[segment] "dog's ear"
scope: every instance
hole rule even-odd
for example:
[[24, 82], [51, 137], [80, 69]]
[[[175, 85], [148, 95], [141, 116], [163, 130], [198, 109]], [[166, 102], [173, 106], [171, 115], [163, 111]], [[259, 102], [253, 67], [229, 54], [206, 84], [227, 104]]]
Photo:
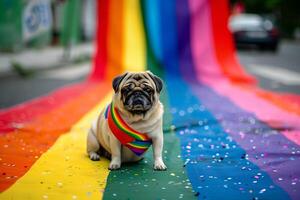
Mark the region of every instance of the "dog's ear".
[[154, 82], [155, 83], [157, 92], [160, 93], [163, 87], [163, 81], [157, 76], [152, 73], [153, 72], [147, 71], [148, 74]]
[[112, 85], [115, 92], [116, 94], [118, 92], [119, 86], [121, 82], [125, 77], [128, 73], [126, 72], [125, 74], [118, 76], [113, 79]]

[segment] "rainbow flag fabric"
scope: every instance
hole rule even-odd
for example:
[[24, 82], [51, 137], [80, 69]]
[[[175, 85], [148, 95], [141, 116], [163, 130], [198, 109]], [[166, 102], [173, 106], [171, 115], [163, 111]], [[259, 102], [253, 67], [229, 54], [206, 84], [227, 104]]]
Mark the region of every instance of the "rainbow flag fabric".
[[141, 133], [137, 131], [132, 128], [123, 120], [113, 102], [109, 105], [108, 105], [104, 114], [110, 129], [115, 136], [120, 142], [123, 146], [124, 145], [129, 148], [132, 152], [138, 156], [140, 156], [146, 152], [152, 144], [152, 140], [145, 134], [147, 133]]
[[[267, 199], [278, 200], [287, 199], [300, 200], [300, 97], [294, 94], [270, 92], [257, 87], [255, 78], [247, 74], [237, 60], [231, 34], [226, 26], [229, 14], [227, 0], [147, 0], [97, 0], [97, 36], [92, 70], [86, 81], [61, 88], [45, 96], [0, 111], [0, 199], [145, 199], [228, 199], [232, 200]], [[91, 162], [86, 154], [86, 138], [91, 122], [110, 101], [113, 93], [111, 82], [113, 77], [125, 71], [141, 71], [147, 69], [163, 78], [165, 86], [161, 99], [165, 107], [164, 124], [164, 146], [163, 157], [169, 170], [161, 172], [153, 171], [152, 166], [153, 162], [151, 148], [146, 154], [145, 159], [136, 164], [124, 164], [120, 170], [109, 172], [108, 167], [109, 161], [103, 158], [98, 162]]]

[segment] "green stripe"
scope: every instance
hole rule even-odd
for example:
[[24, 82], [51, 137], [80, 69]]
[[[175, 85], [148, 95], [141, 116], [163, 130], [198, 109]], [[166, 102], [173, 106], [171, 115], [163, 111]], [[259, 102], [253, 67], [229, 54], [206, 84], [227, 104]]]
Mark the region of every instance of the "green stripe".
[[180, 157], [180, 143], [175, 134], [166, 134], [164, 137], [164, 153], [163, 155], [165, 163], [168, 167], [167, 171], [153, 171], [153, 160], [152, 147], [146, 152], [145, 159], [138, 163], [122, 164], [121, 170], [111, 171], [108, 177], [103, 199], [108, 200], [114, 199], [119, 200], [127, 199], [134, 200], [143, 199], [141, 200], [174, 199], [196, 199], [191, 187], [182, 161]]
[[126, 145], [128, 145], [132, 147], [137, 149], [141, 149], [144, 150], [145, 149], [146, 150], [150, 147], [148, 146], [137, 146], [131, 143], [127, 143]]
[[132, 143], [128, 143], [131, 145], [137, 148], [140, 148], [145, 147], [146, 148], [150, 146], [151, 145], [139, 145]]
[[[164, 72], [162, 64], [157, 60], [155, 56], [152, 48], [150, 44], [148, 34], [146, 29], [143, 30], [145, 30], [146, 40], [147, 61], [147, 66], [150, 71], [156, 75], [163, 79], [164, 75]], [[168, 98], [166, 85], [164, 85], [164, 87], [160, 95], [160, 99], [165, 109], [168, 108], [169, 108], [169, 102]], [[172, 117], [171, 113], [167, 112], [165, 112], [163, 118], [164, 125], [163, 123], [164, 129], [163, 127], [164, 130], [169, 129], [172, 124]], [[144, 10], [143, 6], [143, 0], [141, 4], [141, 9]], [[143, 19], [143, 23], [145, 24], [144, 17]]]
[[136, 148], [143, 147], [147, 148], [152, 145], [150, 144], [152, 143], [144, 144], [144, 145], [133, 143], [135, 142], [132, 142], [128, 144], [134, 145]]
[[[164, 153], [163, 155], [165, 163], [168, 167], [167, 171], [153, 171], [152, 147], [145, 153], [145, 159], [138, 163], [130, 164], [122, 164], [121, 170], [115, 171], [111, 171], [108, 177], [103, 199], [126, 199], [130, 200], [141, 199], [146, 200], [167, 199], [195, 199], [197, 198], [192, 190], [183, 164], [184, 164], [180, 156], [180, 143], [175, 134], [164, 134]], [[147, 62], [150, 70], [154, 73], [161, 77], [164, 77], [164, 73], [159, 63], [155, 60], [147, 38], [147, 33], [146, 31], [147, 51]], [[169, 128], [173, 119], [169, 112], [165, 112], [164, 117], [164, 128]], [[169, 105], [166, 88], [161, 95], [161, 100], [164, 104], [165, 110], [168, 110]], [[142, 8], [143, 10], [143, 1], [141, 1]]]

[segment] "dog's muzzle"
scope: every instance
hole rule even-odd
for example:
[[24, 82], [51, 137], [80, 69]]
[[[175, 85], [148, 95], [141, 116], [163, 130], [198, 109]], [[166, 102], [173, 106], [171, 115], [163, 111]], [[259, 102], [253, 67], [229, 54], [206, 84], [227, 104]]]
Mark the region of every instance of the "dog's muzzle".
[[143, 113], [147, 111], [151, 108], [151, 101], [149, 95], [142, 91], [136, 91], [126, 97], [124, 104], [125, 108], [129, 111], [136, 114]]

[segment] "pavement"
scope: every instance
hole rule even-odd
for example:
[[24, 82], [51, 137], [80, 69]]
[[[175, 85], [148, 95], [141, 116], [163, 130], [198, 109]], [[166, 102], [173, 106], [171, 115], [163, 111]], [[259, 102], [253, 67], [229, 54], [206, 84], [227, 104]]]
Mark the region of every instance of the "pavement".
[[260, 51], [256, 49], [239, 49], [238, 54], [239, 59], [241, 63], [249, 73], [255, 76], [259, 81], [259, 85], [263, 88], [269, 90], [280, 92], [286, 92], [300, 94], [300, 58], [299, 54], [300, 50], [300, 41], [293, 41], [283, 40], [280, 45], [279, 51], [275, 53], [267, 51]]
[[0, 109], [10, 107], [15, 105], [32, 99], [46, 94], [54, 90], [63, 86], [82, 81], [84, 80], [90, 69], [90, 62], [74, 65], [67, 65], [61, 68], [44, 70], [40, 71], [29, 77], [21, 77], [17, 75], [13, 74], [6, 76], [0, 78]]
[[[1, 52], [0, 57], [0, 108], [7, 108], [42, 95], [45, 95], [59, 87], [84, 80], [89, 72], [91, 65], [91, 59], [93, 51], [93, 43], [85, 43], [72, 47], [68, 58], [65, 55], [65, 50], [61, 47], [49, 47], [41, 49], [27, 49], [18, 53], [5, 53]], [[13, 66], [18, 65], [18, 70]]]
[[47, 69], [58, 68], [70, 64], [78, 62], [86, 58], [90, 58], [93, 52], [93, 43], [84, 43], [74, 46], [68, 51], [62, 46], [58, 46], [54, 47], [50, 46], [46, 48], [36, 49], [27, 49], [20, 52], [14, 53], [9, 53], [1, 52], [0, 57], [0, 76], [4, 77], [3, 76], [11, 74], [14, 72], [14, 65], [18, 65], [22, 67], [22, 69], [27, 70], [42, 70]]
[[[37, 50], [29, 50], [16, 54], [0, 54], [0, 108], [6, 108], [48, 93], [62, 86], [81, 81], [85, 79], [91, 67], [90, 59], [83, 59], [83, 61], [77, 62], [81, 57], [92, 57], [93, 47], [91, 43], [73, 47], [70, 58], [67, 62], [63, 59], [63, 48], [49, 48]], [[238, 52], [238, 57], [241, 63], [249, 73], [255, 76], [259, 81], [260, 87], [270, 90], [281, 92], [288, 92], [300, 94], [300, 42], [290, 41], [283, 41], [278, 52], [274, 53], [266, 51], [260, 51], [256, 49], [240, 49]], [[26, 70], [34, 70], [34, 73], [28, 76], [19, 76], [11, 67], [11, 63], [17, 61]]]

